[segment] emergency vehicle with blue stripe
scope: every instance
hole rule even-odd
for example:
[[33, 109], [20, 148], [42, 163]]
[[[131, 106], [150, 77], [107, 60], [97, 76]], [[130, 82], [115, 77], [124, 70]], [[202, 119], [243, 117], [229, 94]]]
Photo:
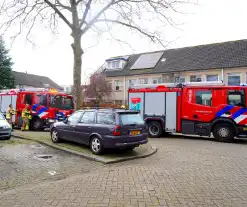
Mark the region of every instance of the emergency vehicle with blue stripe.
[[66, 119], [66, 117], [74, 112], [74, 106], [73, 97], [68, 94], [59, 92], [53, 89], [41, 88], [30, 88], [26, 89], [14, 89], [2, 90], [0, 93], [0, 108], [2, 113], [6, 113], [10, 104], [12, 104], [13, 108], [17, 113], [13, 116], [13, 122], [16, 127], [21, 127], [22, 123], [21, 112], [26, 106], [26, 104], [29, 104], [32, 114], [31, 125], [31, 129], [36, 130], [40, 130], [49, 127], [53, 123], [57, 121], [62, 121]]
[[189, 135], [209, 136], [213, 135], [216, 140], [224, 142], [232, 142], [236, 137], [247, 138], [247, 110], [246, 106], [247, 98], [247, 86], [228, 86], [221, 82], [192, 82], [190, 83], [175, 83], [153, 84], [141, 84], [135, 85], [129, 89], [128, 96], [129, 108], [133, 110], [138, 110], [147, 124], [149, 135], [151, 137], [160, 137], [164, 132], [171, 133], [179, 133]]

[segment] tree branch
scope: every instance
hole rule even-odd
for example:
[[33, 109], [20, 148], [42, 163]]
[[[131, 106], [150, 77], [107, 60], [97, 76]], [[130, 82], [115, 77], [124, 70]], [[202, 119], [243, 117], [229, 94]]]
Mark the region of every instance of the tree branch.
[[60, 0], [56, 0], [56, 4], [62, 8], [67, 10], [71, 12], [72, 11], [70, 7], [65, 5], [60, 2]]
[[[104, 7], [103, 8], [102, 10], [98, 12], [96, 16], [89, 22], [88, 22], [87, 26], [83, 29], [82, 30], [82, 34], [84, 34], [96, 21], [100, 16], [114, 4], [119, 2], [123, 0], [116, 0], [118, 1], [114, 0], [110, 0], [112, 1]], [[82, 26], [83, 22], [82, 24], [79, 25]]]
[[60, 12], [56, 6], [57, 5], [52, 4], [49, 0], [44, 0], [44, 2], [48, 4], [58, 15], [71, 29], [73, 28], [72, 24], [68, 21], [66, 17]]
[[88, 0], [88, 2], [87, 2], [85, 10], [80, 24], [79, 27], [80, 28], [81, 28], [86, 19], [88, 12], [89, 12], [92, 1], [93, 0]]

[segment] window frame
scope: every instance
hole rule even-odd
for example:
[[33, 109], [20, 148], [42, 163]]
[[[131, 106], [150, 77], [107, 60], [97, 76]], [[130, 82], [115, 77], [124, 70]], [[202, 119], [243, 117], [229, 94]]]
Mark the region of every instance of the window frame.
[[[227, 76], [227, 85], [232, 86], [237, 86], [241, 85], [242, 79], [241, 73], [228, 73]], [[233, 77], [234, 76], [238, 76], [240, 78], [239, 85], [229, 85], [229, 77]]]
[[[228, 90], [227, 93], [227, 104], [232, 106], [245, 107], [246, 107], [246, 94], [244, 89], [239, 89], [241, 90]], [[234, 95], [235, 92], [237, 94], [235, 95], [240, 95], [241, 99], [241, 103], [243, 103], [243, 106], [235, 105], [233, 105], [229, 104], [229, 95]], [[232, 93], [234, 94], [229, 94]]]
[[[148, 84], [148, 78], [139, 78], [139, 84]], [[141, 83], [141, 80], [143, 80], [143, 83]], [[147, 83], [145, 83], [145, 80], [147, 80]]]
[[[213, 92], [210, 88], [210, 90], [206, 90], [199, 89], [195, 90], [195, 104], [206, 107], [212, 107], [213, 105]], [[206, 94], [211, 94], [211, 99], [210, 97], [211, 101], [210, 105], [203, 104], [203, 101], [202, 96], [203, 92], [206, 92]], [[198, 103], [197, 102], [197, 93], [201, 93], [201, 96], [200, 96], [202, 100], [202, 104]]]
[[[120, 60], [111, 60], [113, 61], [109, 61], [108, 64], [108, 68], [111, 69], [119, 69], [122, 67], [120, 66], [121, 64]], [[119, 64], [116, 64], [117, 63]]]
[[[78, 124], [79, 123], [79, 119], [80, 120], [84, 113], [84, 111], [75, 111], [69, 118], [68, 116], [67, 123], [69, 124], [74, 125]], [[82, 113], [81, 114], [78, 119], [76, 123], [72, 123], [72, 124], [71, 123], [69, 119], [72, 117], [74, 117], [72, 116], [78, 113]]]
[[[206, 74], [206, 82], [215, 82], [219, 81], [219, 74]], [[217, 80], [215, 81], [209, 81], [207, 80], [208, 76], [217, 76]]]
[[[202, 75], [190, 75], [190, 82], [196, 83], [201, 82], [202, 82], [202, 79]], [[191, 78], [193, 76], [197, 77], [196, 78], [196, 80], [198, 79], [199, 76], [201, 80], [201, 81], [197, 81], [192, 81]]]
[[[26, 93], [24, 96], [24, 104], [27, 104], [32, 105], [33, 103], [33, 94], [31, 93]], [[31, 100], [31, 103], [27, 103], [27, 101], [26, 97], [29, 96], [31, 97], [30, 102]]]
[[[83, 115], [81, 116], [79, 121], [78, 122], [78, 123], [83, 124], [95, 124], [96, 122], [96, 112], [94, 111], [84, 111]], [[86, 123], [81, 121], [83, 117], [86, 113], [94, 113], [94, 118], [92, 123]]]
[[[97, 112], [96, 115], [96, 119], [95, 123], [98, 124], [111, 125], [115, 125], [116, 124], [116, 116], [115, 118], [113, 113], [108, 113], [110, 112], [106, 113], [108, 112]], [[113, 123], [99, 123], [98, 120], [98, 115], [100, 114], [111, 115], [113, 119], [114, 120], [115, 120]]]
[[[186, 77], [184, 76], [177, 76], [174, 78], [174, 82], [177, 83], [185, 83], [186, 81]], [[181, 79], [184, 79], [184, 81], [181, 81]], [[178, 78], [178, 82], [177, 80]]]
[[[131, 87], [136, 84], [136, 79], [129, 79], [128, 82], [129, 87]], [[132, 82], [133, 80], [134, 84], [130, 82]]]
[[114, 80], [114, 87], [115, 91], [122, 91], [123, 89], [123, 81], [121, 80]]

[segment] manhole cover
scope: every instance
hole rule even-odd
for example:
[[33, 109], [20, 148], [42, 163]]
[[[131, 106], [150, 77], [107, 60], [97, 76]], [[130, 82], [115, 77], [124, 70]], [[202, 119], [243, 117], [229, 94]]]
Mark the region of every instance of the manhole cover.
[[34, 156], [35, 159], [42, 160], [49, 160], [54, 158], [54, 156], [52, 155], [38, 155]]

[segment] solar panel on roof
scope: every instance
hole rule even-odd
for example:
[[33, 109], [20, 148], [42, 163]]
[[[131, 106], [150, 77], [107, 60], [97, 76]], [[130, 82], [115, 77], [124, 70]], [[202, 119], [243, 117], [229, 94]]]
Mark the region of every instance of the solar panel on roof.
[[132, 66], [130, 69], [144, 69], [151, 68], [155, 67], [155, 66], [163, 54], [163, 52], [156, 52], [158, 53], [153, 53], [145, 54], [141, 55]]

